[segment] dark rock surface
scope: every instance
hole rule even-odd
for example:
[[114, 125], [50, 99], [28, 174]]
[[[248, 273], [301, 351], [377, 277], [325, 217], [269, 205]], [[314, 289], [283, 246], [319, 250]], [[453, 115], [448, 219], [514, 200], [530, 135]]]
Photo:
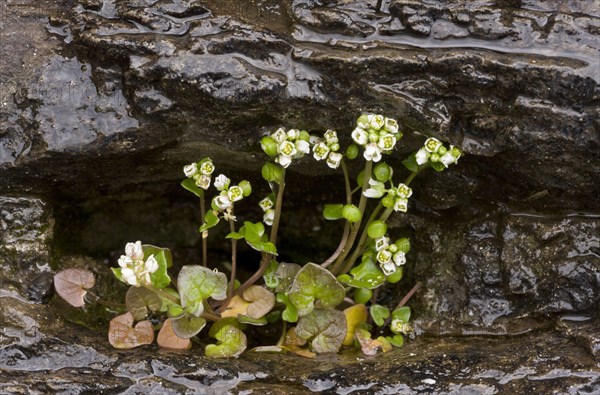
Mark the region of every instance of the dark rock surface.
[[[597, 308], [600, 297], [600, 186], [600, 5], [597, 0], [567, 1], [257, 0], [248, 1], [138, 0], [132, 1], [94, 0], [8, 0], [0, 3], [0, 328], [0, 392], [221, 393], [226, 391], [288, 393], [324, 390], [333, 393], [503, 393], [538, 392], [592, 393], [599, 390]], [[454, 169], [416, 179], [409, 214], [392, 216], [392, 227], [406, 226], [413, 243], [405, 280], [383, 291], [391, 306], [418, 280], [424, 286], [411, 301], [420, 337], [392, 355], [357, 363], [356, 356], [326, 357], [316, 365], [293, 357], [244, 357], [233, 362], [208, 362], [192, 353], [176, 356], [147, 349], [137, 356], [112, 351], [92, 332], [65, 322], [62, 317], [93, 329], [103, 328], [109, 310], [98, 307], [77, 314], [56, 302], [50, 304], [53, 271], [61, 267], [86, 267], [104, 279], [98, 295], [108, 297], [124, 290], [112, 287], [109, 271], [125, 242], [138, 239], [171, 247], [181, 264], [197, 261], [197, 210], [194, 199], [179, 188], [183, 165], [208, 154], [233, 179], [250, 178], [258, 197], [269, 190], [252, 174], [264, 161], [256, 142], [264, 131], [284, 126], [320, 131], [334, 126], [347, 144], [355, 117], [363, 111], [381, 112], [398, 119], [406, 137], [390, 160], [404, 177], [399, 161], [419, 146], [427, 134], [455, 144], [467, 153]], [[334, 248], [335, 224], [323, 224], [315, 207], [339, 199], [343, 189], [330, 188], [335, 174], [307, 159], [306, 166], [290, 168], [291, 192], [281, 245], [291, 259], [301, 262]], [[301, 366], [296, 374], [285, 371], [288, 364]], [[223, 245], [215, 243], [215, 262]], [[294, 229], [309, 225], [302, 235]]]

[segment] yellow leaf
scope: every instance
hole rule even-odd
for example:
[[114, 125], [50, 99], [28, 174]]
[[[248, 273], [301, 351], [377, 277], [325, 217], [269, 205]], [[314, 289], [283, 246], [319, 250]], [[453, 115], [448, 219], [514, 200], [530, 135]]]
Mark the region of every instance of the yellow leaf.
[[368, 312], [366, 306], [363, 304], [356, 304], [344, 310], [344, 313], [346, 317], [347, 327], [347, 331], [346, 336], [342, 344], [345, 346], [349, 346], [353, 345], [354, 341], [354, 336], [357, 326], [361, 323], [366, 321], [368, 317]]

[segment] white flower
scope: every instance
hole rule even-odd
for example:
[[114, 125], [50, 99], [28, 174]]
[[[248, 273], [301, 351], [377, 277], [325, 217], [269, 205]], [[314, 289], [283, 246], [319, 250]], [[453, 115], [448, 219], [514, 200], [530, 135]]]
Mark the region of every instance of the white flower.
[[299, 153], [301, 157], [302, 155], [307, 154], [310, 152], [310, 144], [307, 142], [303, 140], [298, 140], [295, 142], [295, 146], [298, 152], [297, 156]]
[[363, 193], [363, 195], [369, 198], [379, 198], [383, 196], [387, 191], [383, 183], [371, 178], [369, 181], [370, 188], [366, 189]]
[[403, 183], [400, 183], [396, 189], [396, 192], [397, 196], [403, 199], [408, 199], [412, 194], [412, 189]]
[[384, 125], [384, 129], [391, 133], [396, 134], [398, 133], [398, 124], [396, 120], [389, 118], [385, 118]]
[[392, 259], [393, 259], [395, 265], [397, 266], [401, 266], [405, 264], [406, 263], [406, 259], [405, 254], [403, 251], [399, 251], [394, 254]]
[[243, 199], [243, 191], [241, 187], [237, 186], [232, 186], [227, 192], [228, 197], [231, 202], [235, 202], [240, 200]]
[[294, 140], [298, 139], [299, 135], [300, 135], [300, 131], [296, 129], [290, 129], [287, 133], [287, 139], [290, 140]]
[[408, 200], [406, 199], [401, 198], [397, 198], [395, 201], [394, 207], [394, 211], [398, 212], [399, 211], [403, 212], [407, 212], [407, 210]]
[[392, 261], [392, 254], [389, 250], [385, 249], [382, 249], [378, 251], [376, 258], [380, 263], [384, 263]]
[[291, 156], [283, 155], [279, 155], [279, 156], [275, 158], [275, 162], [280, 164], [282, 167], [286, 168], [290, 165], [292, 161], [292, 157]]
[[267, 225], [271, 226], [273, 223], [275, 211], [273, 209], [269, 209], [264, 213], [263, 218], [263, 222]]
[[136, 275], [133, 269], [129, 268], [123, 268], [121, 271], [121, 276], [126, 283], [130, 285], [137, 286], [138, 284], [138, 280]]
[[201, 188], [207, 190], [210, 185], [211, 180], [211, 176], [202, 174], [196, 174], [195, 176], [194, 174], [194, 179], [197, 186]]
[[131, 265], [132, 265], [134, 261], [130, 257], [123, 255], [122, 254], [118, 260], [118, 263], [121, 268], [126, 268]]
[[396, 139], [394, 135], [390, 134], [384, 134], [379, 136], [378, 145], [379, 148], [384, 151], [389, 151], [393, 149], [396, 143]]
[[293, 142], [289, 141], [286, 140], [279, 144], [277, 148], [279, 153], [285, 156], [291, 157], [296, 154], [297, 150], [295, 145]]
[[389, 245], [389, 237], [386, 237], [384, 236], [377, 239], [376, 238], [375, 245], [376, 251], [381, 251], [379, 250], [386, 249]]
[[287, 140], [287, 134], [284, 128], [280, 128], [276, 130], [271, 136], [277, 143], [281, 143]]
[[450, 150], [448, 150], [445, 154], [441, 156], [440, 161], [445, 167], [447, 167], [452, 164], [456, 163], [457, 160]]
[[371, 120], [369, 125], [371, 129], [378, 131], [383, 127], [385, 123], [385, 118], [381, 115], [374, 115]]
[[198, 171], [196, 163], [194, 163], [184, 166], [183, 170], [186, 177], [190, 177], [194, 176], [197, 172]]
[[222, 211], [224, 211], [229, 208], [230, 208], [232, 204], [227, 194], [223, 192], [223, 193], [219, 195], [214, 198], [215, 205]]
[[204, 162], [203, 162], [200, 167], [200, 172], [205, 175], [210, 175], [214, 172], [215, 168], [212, 162], [208, 160]]
[[155, 255], [150, 255], [150, 256], [146, 261], [144, 265], [144, 271], [147, 273], [153, 273], [157, 271], [159, 267], [159, 266], [158, 262], [154, 256]]
[[440, 141], [435, 138], [428, 138], [425, 142], [424, 146], [427, 151], [431, 153], [437, 152], [442, 145], [443, 145]]
[[380, 161], [382, 156], [380, 148], [378, 147], [376, 143], [370, 143], [366, 145], [365, 150], [363, 155], [366, 160], [372, 160], [370, 161], [376, 162]]
[[343, 155], [339, 153], [335, 152], [331, 152], [328, 157], [326, 161], [327, 164], [330, 168], [337, 169], [339, 166], [343, 157]]
[[326, 141], [328, 145], [334, 144], [339, 142], [336, 131], [332, 130], [327, 130], [324, 134], [325, 141]]
[[373, 118], [373, 114], [362, 114], [357, 120], [357, 126], [362, 129], [368, 129], [370, 126], [371, 121]]
[[422, 165], [426, 163], [429, 160], [430, 154], [424, 146], [423, 148], [419, 149], [419, 150], [416, 155], [416, 161], [418, 165]]
[[144, 258], [144, 254], [142, 246], [141, 241], [138, 241], [134, 243], [127, 243], [125, 249], [126, 256], [132, 259], [142, 259]]
[[351, 136], [354, 141], [359, 145], [364, 145], [368, 142], [369, 136], [369, 134], [362, 128], [358, 127], [352, 132]]
[[224, 174], [219, 174], [216, 178], [214, 182], [214, 185], [217, 190], [222, 191], [228, 187], [230, 183], [230, 179], [225, 176]]
[[386, 276], [388, 276], [394, 273], [397, 269], [396, 265], [391, 261], [387, 261], [389, 262], [381, 263], [380, 262], [380, 266], [383, 272]]
[[394, 333], [400, 333], [407, 334], [411, 332], [412, 332], [412, 328], [410, 324], [406, 323], [401, 320], [397, 319], [393, 319], [390, 324], [390, 330]]
[[309, 140], [310, 145], [314, 145], [319, 143], [321, 140], [319, 136], [314, 135], [310, 135]]
[[266, 211], [274, 206], [274, 202], [268, 197], [266, 197], [259, 202], [259, 205], [263, 211]]
[[328, 155], [330, 151], [330, 149], [327, 144], [323, 142], [319, 142], [317, 145], [313, 146], [313, 156], [317, 161], [325, 159]]

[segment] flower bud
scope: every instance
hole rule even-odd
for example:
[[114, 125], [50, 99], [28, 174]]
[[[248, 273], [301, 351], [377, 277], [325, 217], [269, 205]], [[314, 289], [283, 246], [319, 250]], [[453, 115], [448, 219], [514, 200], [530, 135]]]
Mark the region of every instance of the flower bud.
[[354, 205], [345, 205], [342, 210], [342, 216], [347, 220], [352, 223], [360, 221], [362, 218], [362, 214], [359, 208]]
[[250, 182], [246, 180], [242, 180], [238, 185], [242, 190], [243, 192], [243, 196], [246, 197], [250, 195], [252, 191], [252, 188]]
[[305, 130], [301, 130], [298, 139], [301, 140], [308, 142], [310, 142], [310, 134]]
[[389, 194], [383, 198], [381, 202], [384, 207], [386, 208], [390, 208], [394, 207], [395, 201], [394, 197]]
[[367, 231], [368, 236], [372, 239], [378, 239], [382, 237], [386, 234], [387, 230], [387, 226], [384, 222], [380, 220], [376, 220], [369, 224]]
[[346, 157], [351, 160], [355, 159], [358, 155], [358, 146], [355, 144], [353, 144], [349, 146], [346, 151]]
[[190, 177], [194, 176], [197, 172], [198, 170], [195, 162], [191, 164], [187, 165], [183, 168], [184, 173], [186, 177]]
[[393, 172], [393, 169], [388, 165], [384, 162], [381, 162], [374, 167], [373, 172], [374, 175], [377, 180], [382, 182], [386, 182], [390, 180], [392, 176]]
[[266, 154], [272, 157], [276, 155], [277, 155], [277, 144], [276, 142], [273, 138], [266, 136], [261, 139], [261, 147]]
[[278, 166], [272, 163], [268, 162], [263, 165], [261, 172], [263, 178], [268, 182], [275, 182], [279, 183], [281, 179], [282, 173], [282, 169]]
[[360, 288], [356, 288], [354, 292], [354, 299], [356, 303], [360, 304], [364, 304], [371, 300], [373, 294], [371, 290], [370, 289]]

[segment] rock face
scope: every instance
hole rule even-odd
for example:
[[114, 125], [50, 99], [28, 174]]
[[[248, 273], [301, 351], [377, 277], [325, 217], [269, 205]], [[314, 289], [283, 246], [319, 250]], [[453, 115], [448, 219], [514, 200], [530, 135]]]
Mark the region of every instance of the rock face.
[[[197, 261], [196, 202], [179, 189], [183, 165], [207, 155], [232, 179], [250, 178], [258, 196], [269, 192], [255, 175], [264, 160], [257, 142], [264, 132], [284, 125], [317, 132], [336, 127], [346, 145], [356, 116], [368, 110], [397, 118], [406, 137], [390, 161], [404, 177], [400, 161], [422, 144], [426, 134], [461, 147], [466, 153], [457, 166], [440, 174], [424, 174], [415, 180], [408, 214], [391, 217], [391, 229], [410, 233], [413, 244], [404, 281], [383, 291], [392, 305], [417, 281], [424, 285], [411, 301], [417, 332], [435, 337], [442, 345], [415, 342], [428, 351], [408, 364], [417, 371], [427, 371], [427, 358], [442, 353], [456, 359], [446, 370], [441, 359], [437, 378], [415, 375], [405, 384], [376, 377], [353, 383], [357, 364], [329, 371], [345, 380], [303, 373], [273, 382], [273, 391], [299, 391], [462, 392], [487, 393], [525, 390], [568, 377], [563, 387], [591, 392], [598, 389], [598, 355], [597, 306], [600, 299], [600, 187], [600, 5], [597, 0], [571, 1], [422, 1], [400, 0], [290, 1], [74, 0], [3, 1], [0, 5], [0, 315], [0, 370], [11, 372], [3, 385], [9, 392], [96, 391], [162, 391], [158, 381], [139, 378], [162, 377], [170, 391], [198, 391], [196, 378], [176, 376], [183, 368], [170, 358], [154, 358], [150, 364], [111, 353], [90, 336], [66, 347], [59, 305], [49, 308], [53, 269], [82, 265], [109, 279], [109, 269], [125, 242], [137, 239], [172, 247], [178, 262]], [[289, 214], [282, 226], [281, 246], [289, 257], [300, 262], [334, 247], [335, 225], [323, 224], [316, 206], [341, 199], [342, 188], [331, 188], [335, 174], [308, 160], [302, 167], [290, 168]], [[459, 340], [443, 340], [445, 335], [531, 335], [541, 333], [540, 344], [558, 344], [544, 354], [555, 370], [543, 369], [532, 360], [510, 363], [507, 350], [477, 338], [485, 351], [497, 353], [499, 366], [468, 371], [459, 381], [440, 378], [456, 376], [472, 351]], [[70, 359], [64, 366], [112, 373], [113, 379], [87, 381], [78, 388], [61, 387], [78, 377], [63, 377], [48, 385], [23, 370], [48, 371], [42, 362], [57, 350], [67, 355], [84, 354], [86, 361]], [[233, 383], [224, 390], [261, 388], [262, 374], [278, 364], [265, 357], [262, 369], [252, 370], [242, 361], [224, 378], [208, 369], [205, 375]], [[395, 361], [369, 363], [374, 369], [398, 374]], [[527, 339], [515, 338], [510, 345], [536, 354], [540, 350], [523, 346]], [[85, 314], [71, 319], [97, 328], [102, 322], [87, 323]], [[574, 362], [576, 353], [586, 356], [580, 366]], [[108, 282], [101, 294], [115, 293]]]

